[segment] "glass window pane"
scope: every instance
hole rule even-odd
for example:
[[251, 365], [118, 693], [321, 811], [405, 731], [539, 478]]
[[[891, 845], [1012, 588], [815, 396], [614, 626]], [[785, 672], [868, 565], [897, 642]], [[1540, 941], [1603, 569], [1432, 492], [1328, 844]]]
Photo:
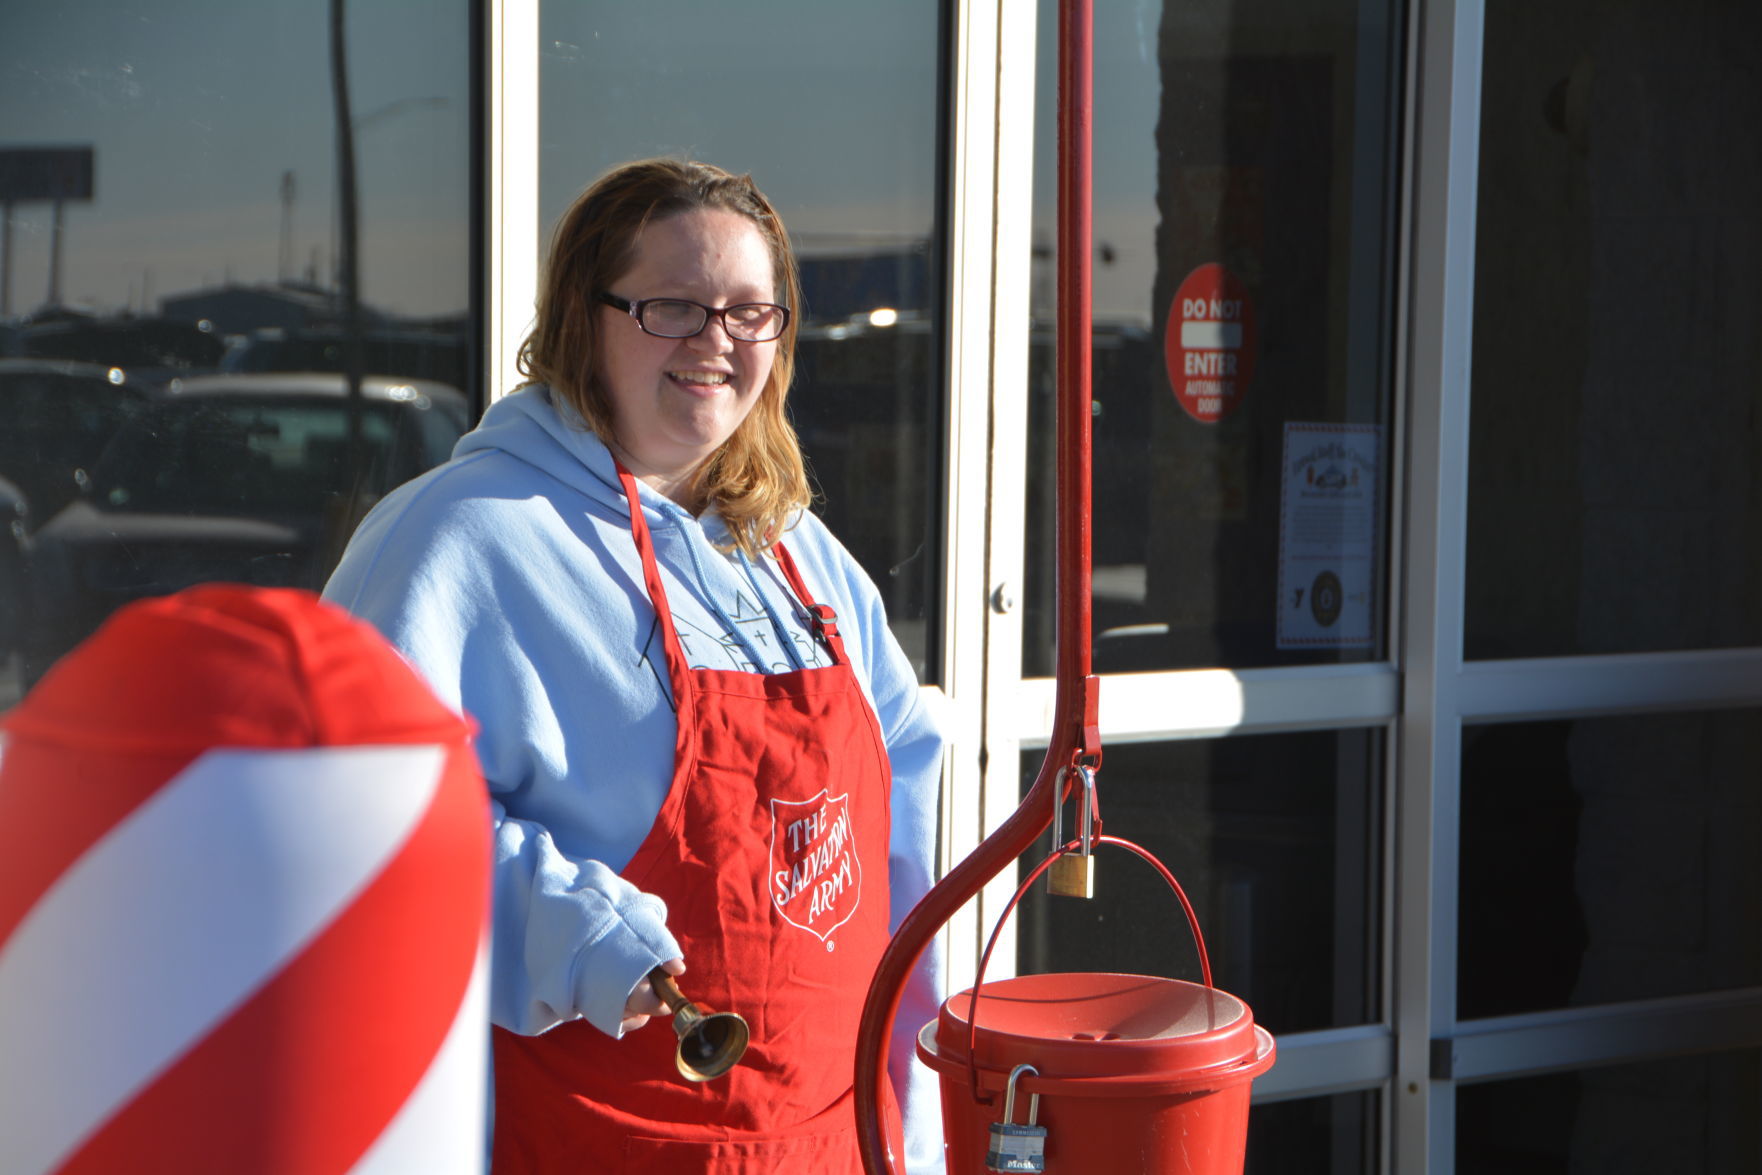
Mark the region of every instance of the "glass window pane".
[[[884, 592], [892, 626], [925, 681], [936, 680], [939, 667], [925, 664], [940, 568], [941, 280], [944, 271], [939, 213], [939, 113], [941, 6], [933, 0], [902, 0], [884, 5], [834, 5], [798, 0], [753, 7], [694, 0], [670, 5], [663, 20], [645, 5], [586, 5], [553, 1], [543, 7], [541, 215], [551, 225], [585, 185], [620, 161], [662, 155], [695, 158], [751, 175], [780, 211], [800, 255], [805, 301], [790, 408], [822, 499], [815, 507]], [[740, 67], [737, 97], [706, 86], [704, 52], [680, 49], [678, 29], [691, 28], [693, 46], [714, 46], [714, 61]]]
[[1749, 1051], [1653, 1061], [1461, 1087], [1457, 1090], [1456, 1175], [1565, 1175], [1582, 1172], [1598, 1175], [1725, 1175], [1762, 1170], [1762, 1070], [1757, 1052]]
[[1244, 1175], [1372, 1175], [1379, 1170], [1378, 1121], [1379, 1094], [1370, 1091], [1256, 1105], [1251, 1109]]
[[1762, 824], [1762, 714], [1751, 710], [1472, 727], [1463, 731], [1458, 1006], [1462, 1019], [1687, 994], [1762, 983], [1762, 944], [1754, 930], [1762, 921]]
[[[1096, 5], [1094, 189], [1094, 660], [1099, 671], [1374, 660], [1384, 649], [1384, 521], [1388, 508], [1391, 198], [1399, 41], [1393, 0], [1245, 0], [1200, 6], [1168, 0], [1158, 4]], [[1053, 335], [1056, 300], [1056, 4], [1042, 0], [1037, 94], [1030, 470], [1053, 468]], [[1049, 675], [1053, 656], [1053, 477], [1030, 477], [1024, 669]]]
[[1467, 562], [1466, 656], [1494, 658], [1762, 645], [1762, 488], [1754, 456], [1762, 446], [1762, 353], [1755, 325], [1762, 312], [1762, 166], [1742, 130], [1762, 119], [1762, 72], [1754, 67], [1762, 10], [1746, 0], [1707, 0], [1688, 18], [1668, 6], [1578, 3], [1487, 5], [1481, 120]]
[[[0, 260], [0, 522], [0, 707], [121, 603], [213, 579], [318, 588], [359, 513], [385, 490], [443, 458], [473, 416], [471, 6], [462, 0], [347, 5], [343, 36], [349, 99], [339, 118], [333, 98], [330, 3], [314, 0], [265, 5], [71, 0], [53, 5], [6, 5], [0, 16], [0, 194], [7, 215]], [[361, 442], [350, 444], [346, 370], [358, 348], [364, 395]], [[353, 189], [340, 179], [338, 126], [348, 127], [355, 160]], [[349, 208], [359, 229], [352, 267], [346, 246]], [[361, 311], [350, 331], [349, 271]]]
[[[1377, 1019], [1379, 936], [1381, 731], [1356, 730], [1108, 746], [1097, 784], [1106, 832], [1145, 846], [1173, 872], [1195, 905], [1218, 986], [1250, 1003], [1257, 1021], [1275, 1033], [1359, 1024]], [[1018, 966], [1023, 973], [1092, 970], [1159, 975], [1198, 981], [1198, 962], [1178, 901], [1149, 865], [1120, 850], [1104, 848], [1098, 857], [1095, 899], [1052, 898], [1038, 882], [1018, 906]], [[1024, 756], [1025, 789], [1040, 768], [1040, 756]]]

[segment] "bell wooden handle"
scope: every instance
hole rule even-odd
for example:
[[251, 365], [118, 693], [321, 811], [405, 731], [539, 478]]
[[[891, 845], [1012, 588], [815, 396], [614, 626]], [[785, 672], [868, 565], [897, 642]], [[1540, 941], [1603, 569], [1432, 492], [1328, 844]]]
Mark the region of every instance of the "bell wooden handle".
[[684, 996], [673, 977], [658, 965], [650, 971], [647, 977], [655, 993], [670, 1013], [677, 1013], [684, 1007], [690, 1005], [690, 1001]]

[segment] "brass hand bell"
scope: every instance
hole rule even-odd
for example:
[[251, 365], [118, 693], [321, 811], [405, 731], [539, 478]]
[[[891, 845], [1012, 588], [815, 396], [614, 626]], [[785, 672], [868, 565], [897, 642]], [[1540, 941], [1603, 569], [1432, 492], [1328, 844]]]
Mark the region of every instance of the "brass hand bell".
[[651, 986], [673, 1017], [673, 1026], [679, 1041], [675, 1058], [678, 1072], [689, 1081], [702, 1082], [722, 1076], [736, 1064], [746, 1049], [750, 1036], [748, 1025], [740, 1015], [730, 1012], [709, 1012], [686, 998], [671, 975], [658, 966], [647, 975]]

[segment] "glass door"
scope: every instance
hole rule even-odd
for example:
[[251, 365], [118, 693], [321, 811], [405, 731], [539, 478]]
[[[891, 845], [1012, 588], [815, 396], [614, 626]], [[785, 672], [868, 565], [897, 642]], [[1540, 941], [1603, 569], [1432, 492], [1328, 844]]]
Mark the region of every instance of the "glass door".
[[[1400, 479], [1393, 383], [1398, 112], [1403, 44], [1396, 3], [1296, 4], [1265, 0], [1201, 7], [1170, 3], [1095, 6], [1093, 663], [1100, 676], [1104, 759], [1098, 783], [1108, 831], [1149, 846], [1194, 894], [1220, 986], [1245, 998], [1280, 1039], [1280, 1063], [1257, 1083], [1250, 1170], [1364, 1172], [1382, 1161], [1383, 1090], [1390, 1071], [1386, 938], [1391, 739], [1399, 686], [1392, 660], [1391, 518]], [[1035, 112], [1031, 164], [998, 204], [1031, 203], [1004, 249], [1024, 258], [1019, 324], [996, 342], [1025, 357], [994, 385], [995, 460], [985, 813], [1008, 814], [1038, 771], [1053, 706], [1053, 554], [1056, 3], [1044, 0], [1036, 13], [1034, 78], [1010, 98]], [[1093, 901], [1030, 895], [1005, 931], [1002, 958], [1024, 971], [1094, 968], [1196, 978], [1193, 948], [1129, 856], [1103, 857]], [[980, 919], [988, 930], [1016, 878], [995, 881]]]

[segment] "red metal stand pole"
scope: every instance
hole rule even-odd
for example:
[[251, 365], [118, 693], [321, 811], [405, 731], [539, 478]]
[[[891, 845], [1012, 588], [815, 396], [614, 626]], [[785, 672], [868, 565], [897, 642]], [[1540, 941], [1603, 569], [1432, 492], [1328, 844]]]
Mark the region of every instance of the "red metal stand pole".
[[878, 1094], [887, 1077], [887, 1046], [907, 976], [927, 944], [948, 920], [1043, 833], [1070, 784], [1061, 785], [1061, 772], [1074, 763], [1099, 761], [1097, 689], [1091, 670], [1091, 430], [1092, 147], [1093, 107], [1092, 0], [1059, 0], [1058, 314], [1057, 323], [1057, 670], [1054, 725], [1048, 752], [1033, 786], [1016, 811], [939, 882], [906, 917], [879, 962], [860, 1021], [855, 1079], [856, 1117], [862, 1159], [866, 1175], [889, 1175], [899, 1170], [880, 1123]]
[[[1057, 420], [1058, 431], [1057, 488], [1057, 681], [1061, 700], [1068, 687], [1088, 680], [1091, 666], [1091, 467], [1093, 402], [1092, 381], [1092, 144], [1093, 133], [1092, 0], [1060, 0], [1058, 209]], [[1090, 719], [1087, 731], [1078, 731], [1085, 753], [1098, 749]], [[1074, 715], [1058, 714], [1062, 722]]]

